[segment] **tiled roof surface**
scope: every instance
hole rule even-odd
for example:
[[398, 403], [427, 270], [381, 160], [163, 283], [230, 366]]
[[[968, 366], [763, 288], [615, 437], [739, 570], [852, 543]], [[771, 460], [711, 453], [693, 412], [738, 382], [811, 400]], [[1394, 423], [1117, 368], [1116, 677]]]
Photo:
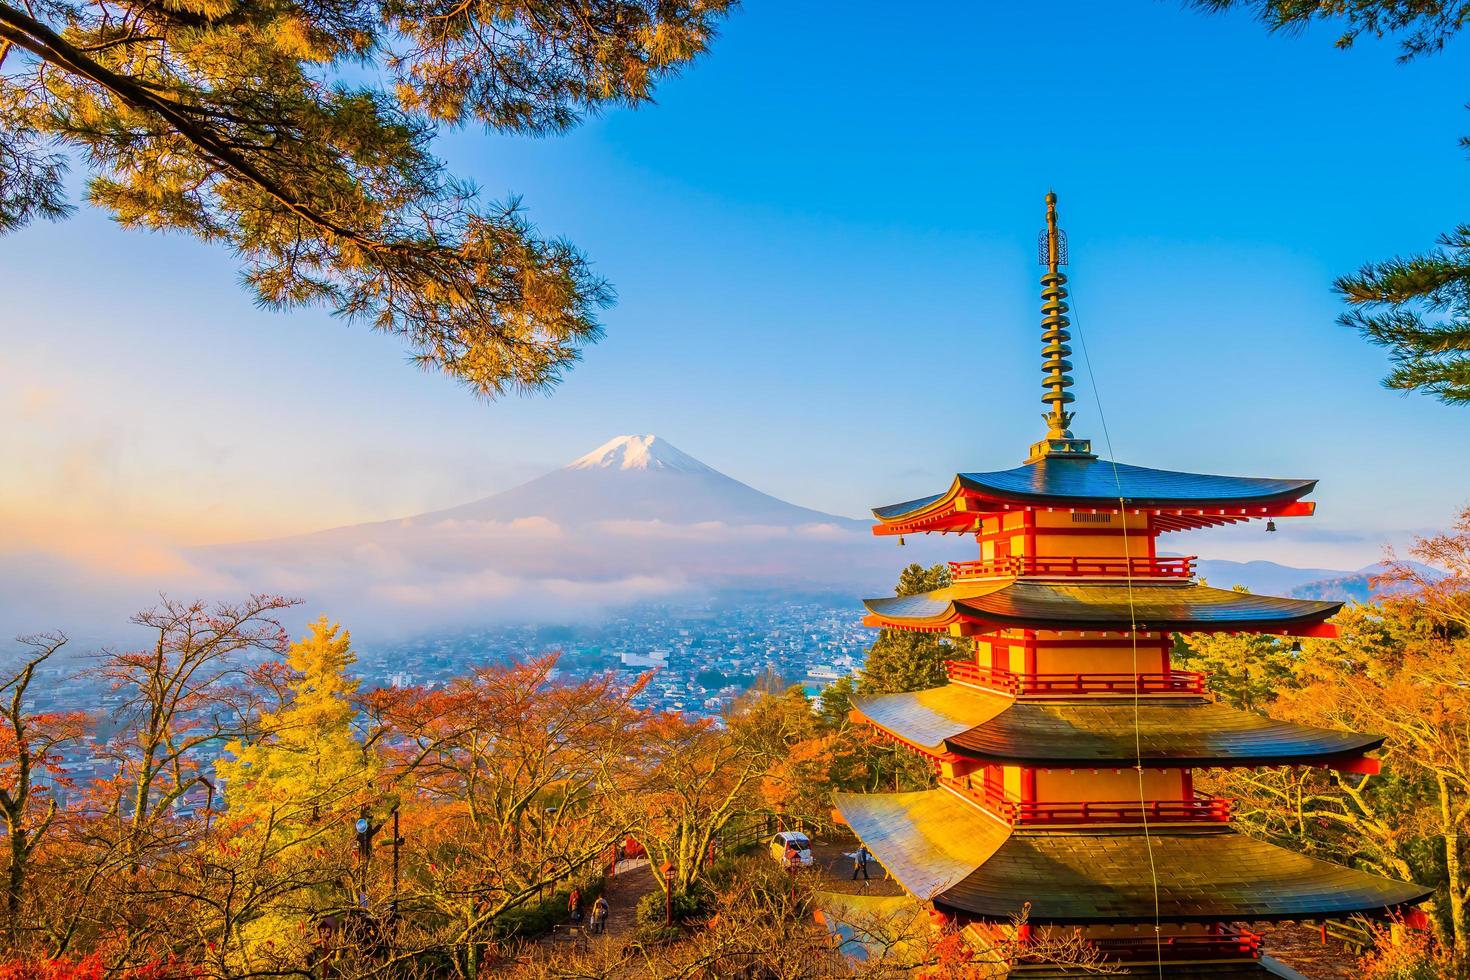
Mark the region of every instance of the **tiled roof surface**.
[[1134, 762], [1140, 749], [1144, 762], [1153, 766], [1277, 765], [1361, 754], [1382, 745], [1382, 736], [1337, 731], [1279, 721], [1198, 698], [1143, 699], [1083, 697], [1067, 700], [1020, 701], [956, 684], [927, 691], [853, 698], [854, 707], [873, 723], [912, 744], [992, 762], [1061, 768], [1111, 767]]
[[965, 879], [1004, 843], [1010, 829], [949, 792], [939, 790], [910, 793], [880, 794], [836, 794], [835, 802], [847, 824], [885, 868], [913, 896], [927, 900]]
[[956, 474], [955, 484], [947, 492], [874, 509], [874, 515], [884, 521], [900, 520], [930, 506], [960, 489], [1022, 501], [1116, 505], [1121, 496], [1130, 506], [1160, 506], [1243, 505], [1290, 500], [1306, 495], [1315, 487], [1316, 480], [1253, 478], [1187, 473], [1154, 469], [1097, 459], [1050, 458], [1002, 471]]
[[934, 899], [943, 905], [989, 918], [1008, 918], [1021, 902], [1031, 902], [1031, 922], [1080, 923], [1154, 919], [1155, 883], [1160, 921], [1242, 921], [1346, 916], [1351, 914], [1380, 912], [1429, 897], [1431, 890], [1321, 861], [1229, 830], [1172, 828], [1156, 830], [1146, 837], [1139, 829], [1055, 832], [1017, 832], [973, 873]]
[[855, 695], [851, 697], [852, 706], [873, 723], [912, 744], [933, 751], [944, 751], [945, 742], [1006, 711], [1012, 703], [1011, 699], [997, 695], [989, 695], [958, 684], [950, 684], [935, 688], [896, 695]]
[[1029, 902], [1032, 923], [1197, 922], [1311, 918], [1377, 912], [1425, 899], [1431, 890], [1320, 861], [1223, 828], [1159, 828], [1146, 835], [1140, 828], [1054, 831], [1011, 831], [945, 789], [915, 793], [838, 795], [836, 803], [847, 823], [888, 872], [909, 892], [944, 909], [1006, 922]]
[[[1128, 975], [1173, 980], [1184, 978], [1200, 978], [1204, 980], [1307, 980], [1301, 974], [1267, 956], [1257, 960], [1245, 960], [1214, 963], [1203, 962], [1165, 963], [1160, 967], [1152, 965], [1145, 967], [1133, 966]], [[1049, 966], [1040, 965], [1013, 969], [1008, 980], [1060, 980], [1064, 978], [1097, 977], [1097, 973], [1084, 970], [1079, 967]]]

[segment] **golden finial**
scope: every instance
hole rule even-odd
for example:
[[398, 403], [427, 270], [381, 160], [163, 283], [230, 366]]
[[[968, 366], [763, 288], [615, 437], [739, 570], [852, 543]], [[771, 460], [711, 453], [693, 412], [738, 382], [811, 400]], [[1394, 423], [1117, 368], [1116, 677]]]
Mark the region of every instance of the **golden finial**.
[[1043, 402], [1048, 408], [1045, 418], [1048, 430], [1044, 440], [1032, 446], [1029, 462], [1052, 456], [1092, 456], [1090, 442], [1074, 438], [1069, 428], [1074, 414], [1065, 408], [1075, 399], [1068, 390], [1074, 383], [1069, 373], [1073, 365], [1067, 358], [1071, 355], [1066, 282], [1066, 275], [1059, 270], [1068, 260], [1067, 240], [1057, 221], [1056, 194], [1050, 190], [1046, 196], [1046, 228], [1038, 238], [1039, 262], [1047, 268], [1042, 278], [1043, 369], [1045, 373]]

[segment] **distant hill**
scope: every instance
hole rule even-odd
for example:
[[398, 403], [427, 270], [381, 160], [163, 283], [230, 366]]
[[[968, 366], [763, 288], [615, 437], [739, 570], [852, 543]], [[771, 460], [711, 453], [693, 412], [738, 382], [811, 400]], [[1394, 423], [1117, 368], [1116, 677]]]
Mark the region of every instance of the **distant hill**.
[[[1197, 563], [1198, 574], [1215, 587], [1228, 588], [1241, 585], [1256, 593], [1301, 598], [1367, 602], [1375, 592], [1369, 584], [1372, 578], [1384, 572], [1384, 562], [1374, 563], [1355, 570], [1338, 570], [1319, 568], [1298, 568], [1267, 561], [1237, 562], [1224, 560], [1204, 559]], [[1419, 563], [1407, 562], [1431, 579], [1444, 573]]]
[[[1364, 602], [1393, 590], [1388, 588], [1374, 589], [1370, 583], [1373, 578], [1384, 573], [1384, 563], [1375, 563], [1352, 572], [1303, 584], [1289, 592], [1290, 597]], [[1404, 562], [1432, 581], [1445, 575], [1444, 571], [1416, 562]]]
[[1300, 568], [1262, 560], [1243, 562], [1214, 559], [1202, 559], [1197, 562], [1197, 574], [1211, 585], [1220, 588], [1230, 588], [1241, 585], [1258, 594], [1286, 595], [1295, 589], [1314, 582], [1352, 575], [1350, 571], [1321, 568]]

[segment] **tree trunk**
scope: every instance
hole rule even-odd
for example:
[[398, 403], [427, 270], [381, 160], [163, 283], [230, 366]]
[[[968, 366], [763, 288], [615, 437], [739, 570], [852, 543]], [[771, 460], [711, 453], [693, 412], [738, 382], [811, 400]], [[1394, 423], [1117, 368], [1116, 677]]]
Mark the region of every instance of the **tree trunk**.
[[26, 868], [28, 831], [16, 823], [12, 824], [9, 839], [10, 863], [7, 884], [7, 896], [6, 901], [9, 927], [13, 938], [17, 928]]
[[1445, 778], [1441, 775], [1436, 777], [1441, 803], [1441, 813], [1453, 939], [1453, 949], [1456, 963], [1463, 963], [1470, 948], [1470, 939], [1467, 935], [1465, 916], [1465, 894], [1459, 851], [1460, 832], [1453, 816], [1450, 797], [1451, 791]]

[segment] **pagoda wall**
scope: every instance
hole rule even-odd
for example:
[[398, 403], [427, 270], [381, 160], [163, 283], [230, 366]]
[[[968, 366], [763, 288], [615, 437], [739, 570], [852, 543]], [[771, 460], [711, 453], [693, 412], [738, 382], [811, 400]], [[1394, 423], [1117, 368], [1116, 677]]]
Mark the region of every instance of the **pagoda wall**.
[[1138, 772], [1132, 769], [1106, 769], [1100, 770], [1031, 768], [1016, 766], [992, 766], [970, 772], [967, 777], [972, 788], [979, 792], [989, 783], [993, 786], [998, 782], [1010, 800], [1064, 803], [1077, 802], [1130, 802], [1140, 800], [1189, 800], [1193, 794], [1192, 774], [1188, 769], [1144, 769], [1141, 794]]
[[1138, 772], [1134, 770], [1089, 770], [1039, 769], [1034, 772], [1036, 800], [1046, 802], [1057, 802], [1165, 800], [1186, 800], [1192, 796], [1192, 785], [1187, 769], [1144, 769], [1141, 792]]
[[1139, 634], [1135, 653], [1133, 641], [1125, 635], [1099, 637], [1095, 631], [1040, 631], [1033, 637], [1022, 636], [1019, 631], [1006, 631], [998, 635], [975, 638], [976, 662], [983, 667], [997, 667], [1019, 674], [1042, 673], [1110, 673], [1125, 674], [1166, 672], [1169, 668], [1172, 642], [1167, 635], [1155, 632]]
[[1029, 510], [986, 516], [975, 533], [979, 546], [979, 558], [987, 561], [1006, 556], [1069, 557], [1153, 557], [1155, 534], [1148, 515], [1065, 510], [1059, 511]]

